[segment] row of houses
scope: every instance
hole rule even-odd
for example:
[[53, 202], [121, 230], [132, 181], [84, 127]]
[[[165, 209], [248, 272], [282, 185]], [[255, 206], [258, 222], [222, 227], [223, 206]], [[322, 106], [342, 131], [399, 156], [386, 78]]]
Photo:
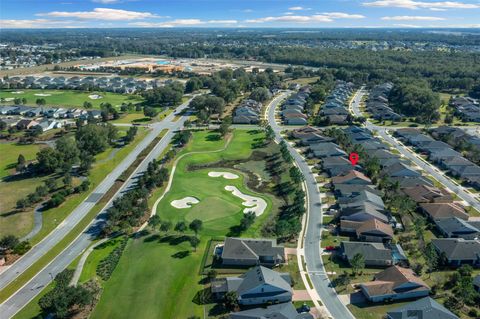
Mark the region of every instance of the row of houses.
[[292, 95], [282, 104], [280, 114], [282, 118], [284, 124], [289, 125], [306, 125], [308, 121], [308, 116], [305, 109], [307, 103], [307, 99], [310, 93], [310, 86], [302, 86], [298, 92]]
[[235, 124], [258, 124], [261, 119], [262, 107], [263, 107], [262, 103], [256, 101], [251, 99], [247, 99], [242, 101], [240, 105], [237, 106], [233, 113], [232, 122]]
[[386, 120], [399, 121], [403, 118], [401, 115], [393, 111], [389, 104], [388, 96], [394, 85], [390, 81], [382, 84], [374, 86], [370, 92], [368, 98], [366, 102], [366, 111], [369, 112], [374, 119], [382, 121]]
[[12, 77], [0, 79], [0, 87], [4, 89], [17, 89], [21, 88], [28, 89], [64, 89], [83, 90], [94, 89], [111, 92], [120, 93], [134, 93], [140, 91], [148, 90], [162, 85], [164, 82], [157, 80], [146, 80], [129, 77], [131, 78], [114, 76], [110, 77], [102, 77], [88, 76], [84, 77], [74, 76], [70, 77], [60, 76], [56, 77], [46, 76], [14, 76]]
[[427, 156], [429, 160], [437, 165], [442, 169], [447, 170], [449, 174], [478, 189], [480, 189], [480, 167], [463, 157], [463, 155], [455, 150], [448, 144], [442, 141], [439, 141], [428, 135], [422, 133], [420, 130], [411, 128], [404, 128], [396, 131], [395, 134], [398, 138], [407, 144], [412, 146], [415, 150]]
[[14, 106], [0, 106], [0, 115], [4, 115], [9, 116], [13, 115], [32, 118], [38, 117], [40, 116], [48, 118], [61, 119], [73, 119], [85, 117], [86, 118], [90, 117], [97, 118], [101, 117], [101, 110], [86, 110], [78, 108], [45, 107], [40, 107], [18, 106], [12, 105]]
[[350, 114], [348, 109], [348, 105], [349, 99], [353, 92], [354, 88], [354, 84], [349, 82], [341, 81], [337, 81], [335, 87], [326, 99], [320, 110], [320, 117], [325, 123], [330, 124], [335, 124], [342, 125], [347, 124]]
[[229, 319], [255, 319], [274, 318], [297, 319], [314, 319], [308, 311], [310, 309], [296, 309], [292, 303], [293, 295], [293, 282], [289, 273], [280, 273], [270, 268], [286, 263], [285, 247], [278, 245], [275, 239], [256, 239], [227, 237], [223, 243], [216, 246], [214, 250], [216, 258], [223, 267], [236, 268], [252, 267], [242, 275], [218, 278], [212, 281], [211, 288], [212, 295], [218, 300], [222, 300], [227, 293], [235, 293], [238, 303], [243, 310], [230, 313]]
[[436, 128], [431, 129], [429, 132], [434, 138], [444, 141], [451, 146], [455, 148], [459, 147], [465, 150], [466, 157], [469, 158], [471, 157], [476, 159], [472, 161], [480, 162], [480, 158], [475, 154], [480, 154], [480, 136], [472, 135], [468, 133], [464, 130], [460, 128], [456, 127], [446, 126], [441, 126]]
[[455, 115], [459, 117], [464, 121], [476, 122], [480, 122], [480, 105], [479, 101], [473, 98], [469, 97], [455, 97], [451, 99], [450, 104], [455, 110]]

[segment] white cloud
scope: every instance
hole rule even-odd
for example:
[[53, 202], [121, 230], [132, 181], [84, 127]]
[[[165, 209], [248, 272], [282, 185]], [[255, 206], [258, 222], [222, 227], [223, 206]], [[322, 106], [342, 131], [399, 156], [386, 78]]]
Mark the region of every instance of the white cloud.
[[292, 15], [295, 13], [291, 12], [284, 12], [284, 15]]
[[198, 26], [212, 24], [216, 24], [229, 25], [238, 23], [238, 20], [210, 20], [206, 21], [198, 19], [176, 19], [171, 21], [159, 22], [132, 22], [127, 25], [131, 26], [140, 27], [163, 28], [169, 28], [187, 26]]
[[243, 10], [242, 11], [242, 12], [249, 13], [254, 12], [254, 10], [250, 9], [245, 9]]
[[120, 2], [119, 0], [91, 0], [92, 2], [104, 4], [114, 4]]
[[361, 19], [365, 18], [365, 16], [358, 14], [351, 14], [339, 12], [327, 12], [321, 14], [331, 18], [338, 19]]
[[208, 21], [207, 22], [207, 23], [212, 24], [235, 24], [239, 21], [235, 20], [210, 20]]
[[300, 6], [296, 6], [288, 8], [288, 10], [294, 11], [298, 11], [305, 10], [305, 8]]
[[429, 8], [429, 10], [434, 11], [447, 11], [447, 9], [437, 8]]
[[298, 23], [321, 22], [333, 22], [333, 19], [330, 18], [326, 16], [320, 15], [305, 16], [293, 15], [284, 15], [286, 16], [271, 17], [267, 17], [255, 19], [246, 20], [245, 22], [250, 23], [254, 23], [277, 22], [285, 22]]
[[420, 28], [422, 27], [418, 25], [408, 24], [394, 24], [394, 26], [404, 28]]
[[394, 7], [410, 9], [447, 9], [469, 9], [480, 8], [480, 4], [473, 4], [455, 1], [426, 2], [422, 1], [408, 0], [376, 0], [378, 1], [367, 2], [363, 2], [363, 6], [374, 7]]
[[85, 27], [81, 25], [75, 25], [74, 21], [61, 20], [63, 21], [56, 20], [42, 19], [24, 19], [22, 20], [0, 20], [0, 29], [7, 28], [23, 28], [21, 29], [28, 28], [28, 29], [35, 28], [64, 28]]
[[142, 12], [122, 10], [118, 9], [102, 8], [96, 8], [91, 11], [81, 11], [73, 12], [59, 11], [55, 11], [47, 13], [40, 13], [36, 15], [41, 16], [45, 16], [59, 18], [72, 18], [90, 20], [105, 20], [116, 21], [135, 20], [149, 18], [158, 18], [160, 17], [148, 12]]
[[282, 16], [273, 17], [273, 16], [247, 20], [244, 22], [251, 23], [258, 23], [279, 22], [302, 23], [311, 23], [332, 22], [336, 19], [361, 19], [366, 17], [358, 14], [351, 14], [339, 12], [328, 12], [326, 13], [320, 13], [313, 15], [294, 15], [290, 13], [286, 13]]
[[386, 17], [382, 17], [381, 20], [394, 21], [439, 21], [446, 20], [445, 18], [428, 16], [384, 16]]

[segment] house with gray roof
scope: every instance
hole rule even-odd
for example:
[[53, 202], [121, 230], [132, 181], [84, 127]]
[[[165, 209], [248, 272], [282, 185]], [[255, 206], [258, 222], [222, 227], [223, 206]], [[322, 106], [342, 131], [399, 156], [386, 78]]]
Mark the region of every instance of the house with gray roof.
[[442, 234], [444, 236], [448, 238], [476, 239], [480, 238], [480, 230], [476, 226], [471, 224], [467, 221], [456, 217], [452, 217], [448, 218], [444, 218], [433, 220], [439, 230]]
[[283, 246], [278, 246], [275, 239], [257, 239], [239, 238], [227, 237], [221, 249], [222, 264], [229, 266], [252, 266], [256, 265], [273, 266], [279, 264], [285, 263], [285, 250]]
[[480, 267], [480, 240], [466, 240], [462, 238], [439, 238], [437, 239], [432, 239], [431, 243], [432, 243], [438, 253], [445, 257], [449, 266], [458, 267], [464, 264], [468, 264], [476, 267]]
[[426, 297], [399, 307], [387, 312], [387, 319], [460, 319], [458, 317], [443, 306], [430, 297]]
[[250, 309], [232, 313], [229, 314], [229, 319], [315, 319], [310, 313], [298, 313], [293, 304], [291, 303], [282, 303], [268, 306], [264, 308], [258, 308]]
[[228, 292], [235, 292], [237, 296], [238, 305], [257, 305], [290, 302], [292, 301], [293, 292], [291, 278], [288, 273], [279, 273], [262, 266], [256, 266], [239, 277], [218, 278], [212, 282], [211, 291], [218, 298], [222, 298]]

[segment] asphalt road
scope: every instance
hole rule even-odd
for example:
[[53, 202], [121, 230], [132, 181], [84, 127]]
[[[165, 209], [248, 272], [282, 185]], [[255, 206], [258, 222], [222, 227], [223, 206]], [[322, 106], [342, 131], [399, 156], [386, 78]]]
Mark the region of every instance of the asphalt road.
[[[326, 273], [320, 254], [320, 248], [322, 225], [322, 218], [321, 203], [319, 187], [312, 172], [304, 159], [293, 147], [289, 146], [290, 152], [305, 177], [306, 187], [308, 198], [307, 202], [308, 208], [308, 219], [304, 237], [304, 243], [305, 259], [309, 275], [315, 289], [320, 297], [322, 303], [328, 309], [333, 319], [354, 319], [354, 317], [346, 306], [340, 300], [335, 290], [332, 288], [331, 283]], [[283, 93], [272, 101], [268, 110], [268, 121], [275, 133], [277, 141], [281, 141], [283, 138], [280, 133], [284, 128], [276, 124], [275, 119], [275, 110], [279, 103], [291, 93]]]
[[89, 246], [99, 233], [105, 220], [105, 211], [110, 207], [110, 203], [133, 185], [139, 176], [146, 170], [148, 163], [159, 156], [168, 145], [173, 137], [175, 131], [183, 127], [184, 122], [188, 119], [188, 113], [173, 122], [176, 113], [188, 107], [189, 101], [180, 106], [162, 121], [151, 125], [152, 130], [138, 145], [102, 182], [85, 201], [80, 204], [59, 226], [42, 241], [0, 275], [0, 290], [3, 288], [53, 247], [78, 224], [110, 188], [123, 171], [130, 166], [142, 150], [146, 148], [163, 129], [169, 130], [138, 167], [129, 179], [95, 218], [85, 232], [81, 233], [76, 239], [49, 264], [33, 277], [29, 282], [16, 292], [0, 306], [1, 318], [10, 318], [20, 310], [46, 286], [51, 282], [56, 275], [64, 269]]
[[[449, 189], [470, 205], [480, 211], [480, 203], [473, 194], [469, 192], [463, 187], [453, 182], [449, 177], [445, 176], [445, 173], [432, 164], [426, 161], [417, 154], [391, 135], [389, 131], [394, 130], [395, 128], [384, 127], [372, 124], [368, 119], [364, 126], [371, 131], [375, 131], [382, 138], [396, 149], [405, 157], [417, 165], [443, 185]], [[351, 104], [351, 109], [355, 116], [362, 116], [359, 106], [362, 98], [366, 93], [362, 88], [355, 94]]]

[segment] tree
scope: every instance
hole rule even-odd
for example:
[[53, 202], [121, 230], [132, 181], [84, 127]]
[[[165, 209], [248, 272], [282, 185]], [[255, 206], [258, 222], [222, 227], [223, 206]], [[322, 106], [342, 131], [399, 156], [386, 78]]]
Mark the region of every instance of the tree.
[[431, 272], [437, 269], [439, 265], [440, 257], [438, 253], [432, 243], [428, 243], [425, 248], [424, 254], [424, 258], [425, 258], [428, 271], [429, 272]]
[[189, 240], [191, 245], [194, 249], [195, 253], [196, 251], [196, 249], [200, 242], [200, 239], [198, 237], [194, 236], [191, 236]]
[[158, 111], [155, 108], [151, 107], [144, 107], [144, 115], [147, 117], [153, 118], [158, 115]]
[[271, 126], [269, 124], [267, 127], [266, 125], [265, 132], [267, 141], [271, 141], [275, 138], [275, 134]]
[[62, 178], [62, 182], [63, 182], [65, 186], [71, 186], [72, 182], [72, 178], [70, 174], [69, 173], [65, 173], [64, 177]]
[[161, 223], [161, 219], [159, 215], [153, 215], [153, 216], [149, 218], [148, 225], [154, 229], [156, 229]]
[[0, 120], [0, 131], [2, 131], [6, 129], [7, 129], [8, 126], [6, 122], [2, 120]]
[[83, 151], [91, 155], [95, 155], [99, 153], [104, 151], [107, 147], [109, 142], [109, 131], [111, 130], [106, 127], [101, 125], [92, 124], [88, 124], [77, 129], [76, 136], [76, 141], [79, 148], [81, 152]]
[[196, 236], [197, 236], [199, 231], [201, 230], [203, 226], [203, 222], [202, 221], [198, 219], [194, 219], [189, 225], [189, 228], [193, 231], [194, 231]]
[[20, 153], [17, 159], [16, 171], [18, 172], [22, 171], [25, 167], [26, 163], [26, 161], [25, 157], [21, 154]]
[[203, 84], [201, 80], [197, 77], [192, 77], [194, 78], [190, 78], [186, 83], [185, 88], [185, 93], [191, 93], [198, 90], [198, 89], [202, 88]]
[[76, 140], [70, 137], [63, 136], [56, 140], [55, 144], [55, 148], [61, 158], [62, 164], [69, 169], [72, 165], [78, 163], [80, 154]]
[[217, 271], [214, 269], [212, 269], [208, 271], [207, 276], [207, 277], [209, 280], [210, 281], [214, 280], [217, 276]]
[[363, 255], [359, 253], [358, 253], [353, 256], [353, 257], [350, 261], [350, 262], [352, 269], [352, 274], [355, 275], [365, 268], [365, 259]]
[[169, 221], [162, 221], [160, 225], [160, 230], [166, 233], [169, 232], [172, 227], [172, 223]]
[[83, 107], [86, 109], [91, 109], [93, 106], [91, 102], [87, 101], [86, 100], [83, 104]]
[[43, 98], [40, 98], [36, 99], [36, 104], [37, 106], [41, 106], [46, 105], [46, 100]]
[[264, 103], [265, 102], [271, 98], [271, 94], [269, 90], [267, 88], [263, 87], [257, 87], [259, 88], [255, 88], [250, 95], [249, 98], [254, 100], [258, 102]]
[[18, 245], [20, 241], [19, 240], [16, 236], [12, 235], [4, 235], [0, 240], [0, 248], [6, 249], [7, 250], [11, 250], [16, 246]]
[[219, 132], [222, 137], [226, 137], [224, 136], [228, 133], [230, 124], [229, 122], [224, 120], [221, 124], [219, 128]]
[[55, 172], [56, 169], [60, 167], [61, 163], [61, 155], [57, 151], [52, 148], [48, 147], [41, 149], [37, 154], [37, 166], [39, 171], [47, 174]]
[[229, 291], [231, 292], [227, 292], [224, 297], [224, 303], [226, 308], [230, 310], [234, 310], [237, 306], [238, 308], [238, 297], [236, 292], [234, 291]]
[[128, 144], [133, 141], [138, 131], [138, 128], [135, 126], [131, 126], [128, 130], [124, 138], [124, 139], [125, 144]]
[[298, 184], [302, 183], [305, 179], [304, 176], [298, 167], [294, 166], [292, 166], [289, 171], [290, 176], [293, 182], [297, 184]]
[[178, 221], [174, 228], [174, 230], [180, 233], [186, 232], [185, 231], [187, 228], [186, 224], [184, 223], [186, 222], [180, 221], [179, 223]]

